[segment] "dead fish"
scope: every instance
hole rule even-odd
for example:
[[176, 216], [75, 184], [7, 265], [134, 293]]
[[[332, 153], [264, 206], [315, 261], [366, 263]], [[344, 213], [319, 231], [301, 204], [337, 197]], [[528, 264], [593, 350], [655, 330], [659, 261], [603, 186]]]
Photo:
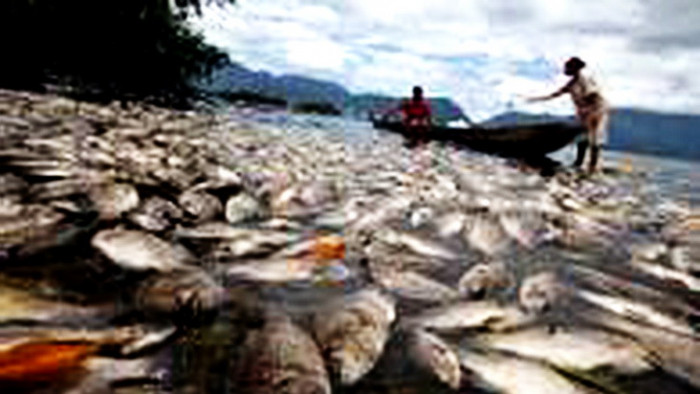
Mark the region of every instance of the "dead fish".
[[492, 300], [483, 300], [457, 303], [442, 307], [427, 310], [417, 315], [404, 319], [405, 325], [440, 331], [450, 331], [466, 329], [486, 328], [498, 331], [527, 324], [533, 320], [531, 316], [527, 315], [515, 306], [504, 305]]
[[21, 210], [17, 212], [17, 216], [4, 215], [0, 216], [0, 238], [1, 242], [6, 243], [23, 242], [24, 239], [31, 238], [33, 233], [41, 233], [44, 226], [54, 226], [63, 219], [62, 215], [49, 208], [39, 205], [21, 205]]
[[429, 207], [420, 207], [410, 213], [409, 218], [409, 222], [412, 228], [417, 228], [422, 226], [428, 222], [434, 215], [434, 211]]
[[657, 327], [643, 324], [604, 310], [599, 309], [587, 311], [584, 317], [589, 321], [636, 339], [644, 348], [653, 353], [656, 357], [655, 361], [663, 369], [685, 379], [695, 386], [700, 386], [700, 360], [697, 356], [700, 352], [700, 339], [696, 336], [683, 335], [667, 330], [661, 330]]
[[468, 219], [466, 227], [464, 231], [466, 239], [471, 247], [483, 253], [488, 256], [493, 256], [505, 250], [508, 246], [508, 237], [505, 233], [500, 223], [496, 220], [480, 215]]
[[661, 243], [654, 243], [650, 244], [639, 245], [631, 248], [630, 252], [633, 258], [637, 258], [642, 259], [646, 261], [653, 262], [657, 261], [667, 254], [669, 253], [668, 248], [665, 244]]
[[588, 371], [598, 368], [609, 367], [621, 374], [636, 374], [654, 368], [651, 362], [651, 354], [640, 345], [630, 338], [604, 331], [575, 327], [551, 332], [540, 325], [530, 328], [505, 333], [477, 335], [477, 340], [492, 349], [516, 353], [521, 356], [541, 360], [561, 368]]
[[372, 368], [382, 353], [384, 347], [389, 336], [389, 327], [396, 318], [395, 306], [393, 301], [376, 290], [363, 290], [331, 303], [331, 305], [315, 315], [312, 324], [314, 337], [319, 344], [322, 352], [326, 357], [332, 371], [339, 377], [341, 384], [346, 385], [353, 385]]
[[348, 216], [350, 226], [358, 231], [366, 229], [370, 230], [376, 228], [391, 218], [400, 216], [401, 213], [409, 208], [413, 199], [400, 195], [390, 199], [383, 204], [379, 204], [375, 209], [368, 209], [364, 211], [354, 220], [350, 214]]
[[268, 313], [265, 324], [261, 329], [251, 331], [242, 345], [231, 375], [237, 392], [248, 394], [302, 393], [325, 394], [330, 394], [331, 390], [326, 370], [317, 346], [309, 335], [291, 322], [288, 317], [280, 313], [273, 315]]
[[289, 282], [305, 282], [316, 283], [319, 281], [324, 281], [324, 277], [336, 270], [339, 270], [347, 273], [347, 269], [342, 262], [331, 260], [299, 259], [284, 259], [274, 258], [274, 259], [236, 265], [226, 269], [226, 277], [233, 281], [240, 280], [275, 284], [279, 284]]
[[101, 220], [114, 220], [119, 218], [124, 214], [136, 208], [139, 204], [140, 200], [138, 192], [132, 185], [124, 183], [112, 183], [105, 187], [91, 188], [88, 193], [91, 199], [94, 203], [100, 213]]
[[523, 309], [531, 313], [538, 313], [547, 311], [561, 305], [565, 300], [568, 294], [568, 290], [554, 272], [541, 272], [525, 278], [520, 286], [518, 293], [519, 302]]
[[142, 206], [128, 216], [130, 220], [142, 228], [148, 231], [157, 232], [164, 231], [170, 228], [178, 221], [182, 218], [182, 213], [176, 205], [158, 196], [154, 196], [147, 199]]
[[687, 332], [687, 326], [685, 322], [700, 313], [697, 309], [689, 305], [683, 300], [660, 289], [656, 289], [633, 279], [635, 275], [629, 276], [607, 274], [603, 272], [581, 266], [570, 266], [571, 277], [577, 282], [577, 288], [591, 295], [586, 301], [610, 311], [632, 318], [641, 319], [646, 322], [657, 321], [660, 327], [668, 329], [675, 329], [681, 333]]
[[191, 227], [179, 227], [174, 231], [175, 237], [180, 238], [198, 240], [208, 240], [212, 241], [227, 240], [234, 240], [244, 238], [257, 231], [244, 228], [235, 227], [228, 223], [222, 222], [210, 222]]
[[8, 196], [0, 197], [0, 218], [9, 218], [18, 217], [21, 213], [24, 207], [20, 202], [21, 198], [20, 196], [12, 197]]
[[337, 210], [333, 210], [324, 213], [314, 219], [314, 223], [317, 228], [326, 228], [340, 230], [344, 229], [346, 225], [347, 221], [345, 214], [341, 211]]
[[[155, 360], [150, 357], [145, 357], [133, 359], [119, 359], [103, 357], [91, 357], [82, 364], [83, 371], [78, 382], [60, 390], [64, 394], [108, 394], [127, 393], [125, 387], [137, 386], [134, 392], [143, 393], [154, 393], [163, 391], [163, 386], [167, 387], [168, 383], [167, 379], [168, 371], [157, 368]], [[155, 386], [152, 390], [150, 386]]]
[[13, 216], [6, 216], [0, 215], [0, 250], [19, 256], [29, 255], [61, 244], [71, 239], [80, 232], [78, 227], [73, 228], [64, 215], [46, 206], [36, 205], [22, 205], [24, 206], [11, 208]]
[[183, 246], [171, 244], [151, 234], [139, 231], [129, 230], [112, 229], [100, 231], [92, 239], [91, 244], [114, 263], [125, 269], [139, 271], [155, 270], [161, 272], [168, 272], [184, 268], [189, 263], [194, 261], [194, 257]]
[[544, 364], [533, 361], [503, 355], [493, 352], [486, 353], [459, 349], [460, 363], [469, 370], [474, 372], [487, 388], [495, 389], [505, 394], [519, 394], [523, 393], [534, 394], [593, 394], [592, 390], [586, 389], [568, 380]]
[[438, 233], [441, 237], [446, 238], [453, 236], [460, 233], [463, 230], [467, 217], [466, 215], [458, 212], [453, 212], [442, 216], [436, 219], [435, 224], [438, 230]]
[[95, 320], [107, 319], [116, 313], [115, 305], [105, 304], [86, 306], [55, 300], [34, 293], [26, 289], [3, 285], [0, 285], [0, 322], [25, 321], [31, 321], [52, 323], [61, 322], [83, 322]]
[[215, 282], [207, 273], [200, 269], [192, 268], [155, 275], [140, 284], [134, 295], [134, 303], [138, 309], [152, 315], [170, 317], [181, 323], [188, 324], [205, 322], [215, 315], [219, 308], [226, 300], [226, 294], [225, 289]]
[[319, 262], [309, 259], [293, 259], [278, 259], [248, 263], [236, 265], [227, 269], [226, 276], [230, 279], [237, 279], [248, 280], [256, 282], [281, 283], [295, 281], [309, 281], [313, 279], [314, 275], [320, 267], [328, 263], [319, 264]]
[[687, 322], [679, 319], [675, 319], [651, 306], [634, 300], [620, 297], [616, 297], [594, 292], [582, 290], [577, 290], [577, 296], [593, 304], [617, 314], [631, 319], [645, 322], [649, 324], [655, 325], [661, 328], [687, 335], [694, 335], [695, 331]]
[[309, 215], [318, 212], [336, 198], [336, 191], [332, 183], [324, 181], [315, 181], [300, 184], [293, 186], [282, 191], [271, 199], [271, 208], [275, 216], [290, 217]]
[[31, 386], [40, 383], [49, 383], [65, 379], [66, 375], [81, 367], [87, 358], [97, 351], [98, 347], [91, 343], [80, 341], [60, 341], [51, 340], [47, 341], [34, 341], [17, 344], [0, 352], [0, 387], [3, 391], [20, 392], [31, 391]]
[[271, 218], [271, 219], [258, 223], [261, 228], [284, 231], [298, 231], [302, 230], [302, 226], [300, 223], [284, 218]]
[[264, 214], [263, 206], [261, 204], [256, 198], [246, 193], [241, 193], [232, 197], [227, 201], [225, 209], [225, 215], [228, 222], [234, 224], [247, 221], [252, 219], [261, 218]]
[[444, 259], [453, 260], [457, 258], [456, 254], [447, 248], [438, 243], [423, 239], [410, 234], [388, 230], [380, 232], [376, 235], [378, 239], [389, 244], [397, 246], [403, 246], [420, 255]]
[[423, 370], [433, 375], [452, 389], [458, 390], [461, 384], [461, 369], [459, 357], [445, 342], [435, 335], [423, 330], [412, 330], [407, 337], [408, 353], [409, 357]]
[[223, 212], [223, 207], [220, 200], [213, 195], [202, 191], [186, 191], [178, 197], [178, 203], [183, 210], [197, 220], [201, 222], [213, 220]]
[[14, 194], [22, 194], [26, 190], [28, 186], [26, 182], [21, 178], [12, 174], [9, 173], [5, 174], [0, 174], [0, 196], [4, 196]]
[[209, 190], [226, 189], [243, 187], [244, 181], [241, 175], [234, 171], [222, 166], [208, 166], [205, 170], [205, 174], [207, 181], [194, 187], [193, 190]]
[[329, 234], [331, 235], [322, 235], [296, 243], [285, 249], [277, 253], [274, 257], [297, 258], [324, 259], [341, 259], [345, 258], [345, 242], [342, 236]]
[[673, 247], [670, 251], [669, 255], [671, 264], [677, 269], [700, 276], [700, 240], [699, 242], [689, 245], [685, 245]]
[[530, 214], [526, 215], [522, 214], [509, 213], [499, 215], [500, 224], [507, 234], [525, 248], [533, 248], [540, 242], [547, 239], [549, 234], [545, 221], [540, 217]]
[[632, 259], [631, 266], [647, 274], [655, 277], [664, 281], [669, 281], [679, 283], [688, 289], [694, 291], [700, 291], [700, 279], [696, 278], [690, 274], [657, 264]]
[[216, 247], [213, 253], [222, 257], [229, 258], [242, 258], [254, 256], [269, 255], [298, 238], [291, 234], [284, 232], [279, 232], [259, 230], [250, 230], [249, 233], [242, 237], [221, 242]]
[[413, 300], [437, 302], [445, 302], [456, 299], [460, 296], [457, 291], [443, 284], [428, 278], [414, 271], [399, 271], [383, 269], [371, 272], [377, 283], [390, 292], [395, 294], [399, 297]]
[[506, 289], [512, 285], [514, 279], [503, 262], [492, 262], [490, 263], [480, 263], [473, 266], [461, 277], [458, 283], [458, 290], [464, 297], [475, 299], [482, 298], [490, 294], [492, 290]]
[[164, 343], [175, 337], [178, 333], [177, 327], [164, 327], [166, 328], [155, 329], [146, 331], [139, 337], [121, 347], [120, 354], [124, 356], [130, 356], [147, 350]]

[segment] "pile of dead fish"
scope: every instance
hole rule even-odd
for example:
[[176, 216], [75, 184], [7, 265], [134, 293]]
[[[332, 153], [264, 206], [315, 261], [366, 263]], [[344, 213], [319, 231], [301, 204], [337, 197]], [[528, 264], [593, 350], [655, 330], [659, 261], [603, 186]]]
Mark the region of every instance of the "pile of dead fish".
[[500, 159], [460, 153], [431, 143], [425, 150], [406, 150], [395, 135], [379, 135], [380, 143], [348, 145], [341, 130], [275, 127], [227, 117], [174, 111], [140, 105], [100, 106], [44, 95], [0, 90], [0, 337], [0, 389], [27, 392], [103, 393], [120, 392], [224, 392], [257, 393], [408, 392], [598, 393], [691, 392], [700, 386], [700, 311], [700, 224], [697, 214], [679, 204], [652, 205], [634, 177], [606, 176], [590, 179], [566, 172], [549, 179], [517, 170]]

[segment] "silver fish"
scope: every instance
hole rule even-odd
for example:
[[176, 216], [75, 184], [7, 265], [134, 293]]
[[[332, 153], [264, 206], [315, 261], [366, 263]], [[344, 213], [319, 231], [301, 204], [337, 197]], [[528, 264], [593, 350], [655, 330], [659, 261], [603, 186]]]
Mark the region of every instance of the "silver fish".
[[682, 284], [684, 286], [688, 289], [694, 291], [700, 291], [700, 279], [697, 278], [687, 273], [657, 264], [645, 262], [633, 259], [631, 263], [632, 267], [644, 273], [655, 277], [664, 281], [670, 281]]
[[252, 230], [244, 237], [230, 240], [219, 243], [215, 249], [214, 254], [220, 254], [226, 257], [243, 258], [251, 256], [269, 255], [286, 245], [300, 238], [289, 233], [259, 230], [256, 231]]
[[170, 244], [163, 240], [148, 233], [131, 230], [110, 229], [101, 231], [94, 236], [91, 242], [93, 247], [97, 249], [114, 263], [126, 269], [139, 271], [154, 270], [161, 272], [168, 272], [183, 268], [189, 263], [194, 261], [194, 257], [182, 246]]
[[404, 246], [415, 253], [425, 256], [449, 260], [453, 260], [458, 257], [455, 253], [438, 243], [423, 239], [417, 236], [405, 233], [388, 230], [379, 232], [375, 235], [378, 239], [391, 245], [400, 246]]
[[581, 290], [577, 290], [577, 296], [593, 304], [625, 317], [635, 320], [640, 320], [658, 327], [687, 335], [695, 335], [694, 330], [685, 321], [681, 321], [665, 314], [649, 305], [629, 299], [611, 296], [589, 291]]
[[140, 284], [134, 296], [135, 306], [148, 314], [164, 316], [180, 319], [184, 323], [192, 323], [200, 321], [205, 321], [216, 313], [221, 305], [226, 301], [226, 294], [225, 289], [215, 282], [207, 273], [200, 269], [190, 268], [156, 275]]
[[359, 292], [335, 301], [329, 306], [315, 315], [312, 323], [314, 337], [319, 344], [323, 354], [327, 356], [332, 371], [340, 377], [340, 382], [345, 385], [354, 384], [372, 368], [382, 353], [389, 336], [389, 327], [396, 317], [394, 302], [376, 290], [363, 290]]
[[264, 214], [264, 210], [262, 205], [256, 198], [246, 193], [241, 193], [232, 197], [227, 201], [225, 209], [225, 215], [228, 222], [234, 224], [257, 218], [261, 218]]
[[403, 323], [410, 327], [414, 326], [439, 331], [452, 331], [460, 329], [486, 328], [498, 331], [514, 327], [521, 326], [533, 321], [532, 317], [524, 313], [516, 306], [504, 305], [492, 300], [462, 302], [427, 310], [417, 315], [406, 318]]
[[485, 353], [460, 349], [459, 353], [461, 364], [469, 370], [475, 372], [487, 387], [496, 389], [505, 394], [519, 394], [523, 393], [534, 394], [593, 394], [592, 390], [586, 389], [566, 379], [561, 375], [545, 365], [537, 362], [501, 355], [493, 352]]
[[372, 271], [372, 275], [381, 286], [399, 297], [412, 300], [439, 302], [445, 302], [459, 298], [459, 293], [453, 289], [441, 283], [431, 279], [423, 275], [413, 271], [401, 271], [386, 269]]
[[436, 377], [451, 388], [456, 390], [461, 386], [461, 370], [459, 357], [445, 342], [435, 335], [423, 330], [412, 330], [408, 337], [408, 349], [409, 355], [412, 359], [420, 368]]
[[298, 393], [331, 394], [331, 389], [326, 370], [318, 348], [310, 336], [291, 322], [289, 318], [279, 313], [273, 315], [268, 313], [265, 324], [261, 329], [251, 331], [241, 347], [240, 352], [232, 372], [233, 379], [236, 386], [236, 392], [247, 394], [272, 394], [285, 392]]
[[508, 246], [508, 237], [498, 220], [493, 218], [480, 215], [467, 219], [467, 225], [464, 231], [465, 237], [472, 248], [483, 253], [488, 256], [494, 256], [505, 250]]
[[220, 200], [213, 195], [202, 191], [186, 191], [178, 197], [178, 203], [182, 209], [193, 217], [198, 221], [202, 222], [215, 219], [218, 216], [223, 212], [223, 207]]
[[244, 228], [237, 228], [228, 223], [222, 222], [210, 222], [191, 227], [178, 227], [174, 232], [176, 237], [180, 238], [198, 240], [208, 240], [212, 241], [227, 240], [233, 240], [247, 237], [251, 232], [251, 230]]
[[477, 335], [477, 340], [493, 349], [515, 353], [521, 356], [541, 360], [562, 368], [589, 371], [596, 368], [611, 367], [617, 372], [623, 374], [636, 374], [653, 368], [651, 361], [651, 354], [635, 341], [626, 337], [603, 331], [574, 327], [569, 327], [564, 330], [558, 330], [552, 333], [540, 325], [531, 328], [505, 333]]
[[545, 271], [530, 276], [524, 279], [519, 289], [518, 294], [519, 303], [526, 311], [535, 313], [544, 312], [560, 305], [564, 302], [569, 294], [569, 289], [560, 281], [555, 273]]
[[0, 321], [6, 322], [17, 321], [31, 321], [51, 323], [60, 322], [82, 322], [95, 321], [108, 318], [116, 314], [116, 306], [110, 303], [88, 306], [54, 300], [40, 295], [27, 289], [4, 285], [0, 285]]
[[506, 289], [513, 284], [514, 279], [503, 262], [492, 262], [490, 263], [480, 263], [473, 266], [461, 277], [458, 283], [458, 289], [461, 294], [468, 298], [481, 298], [490, 294], [492, 291]]
[[100, 218], [104, 220], [112, 220], [120, 218], [124, 214], [134, 209], [139, 205], [140, 201], [139, 195], [136, 189], [132, 185], [124, 183], [113, 183], [103, 187], [93, 188], [89, 189], [88, 194], [100, 213]]
[[129, 215], [129, 219], [140, 227], [148, 231], [160, 232], [172, 227], [174, 223], [182, 218], [182, 212], [175, 204], [160, 197], [155, 196], [146, 200], [140, 208]]
[[654, 354], [660, 367], [672, 373], [685, 379], [695, 386], [700, 386], [700, 361], [697, 356], [700, 352], [700, 340], [697, 335], [691, 336], [683, 335], [628, 319], [616, 314], [599, 309], [586, 311], [585, 318], [589, 321], [636, 339], [643, 347]]
[[676, 268], [680, 270], [698, 275], [700, 272], [700, 238], [697, 242], [692, 244], [673, 247], [670, 251], [669, 255], [671, 264]]
[[440, 217], [436, 219], [435, 224], [438, 230], [439, 235], [444, 238], [450, 237], [457, 234], [461, 232], [464, 227], [467, 217], [466, 215], [459, 212], [451, 212]]
[[248, 280], [257, 282], [270, 283], [282, 283], [296, 281], [312, 281], [316, 276], [319, 270], [329, 265], [343, 265], [339, 263], [320, 262], [313, 259], [300, 259], [290, 258], [288, 259], [277, 259], [241, 264], [236, 265], [227, 269], [226, 276], [230, 279]]

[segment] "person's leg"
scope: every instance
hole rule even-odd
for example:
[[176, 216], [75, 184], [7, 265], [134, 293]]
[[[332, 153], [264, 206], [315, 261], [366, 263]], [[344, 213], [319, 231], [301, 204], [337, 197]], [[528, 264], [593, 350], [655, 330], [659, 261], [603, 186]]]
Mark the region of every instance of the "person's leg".
[[577, 155], [575, 160], [573, 164], [574, 167], [578, 168], [582, 166], [585, 158], [586, 152], [588, 148], [588, 140], [586, 139], [581, 139], [577, 144]]
[[592, 174], [596, 172], [600, 169], [600, 149], [601, 143], [600, 138], [602, 131], [601, 127], [604, 127], [604, 113], [593, 113], [588, 118], [588, 132], [590, 147], [590, 156], [588, 168], [588, 172]]

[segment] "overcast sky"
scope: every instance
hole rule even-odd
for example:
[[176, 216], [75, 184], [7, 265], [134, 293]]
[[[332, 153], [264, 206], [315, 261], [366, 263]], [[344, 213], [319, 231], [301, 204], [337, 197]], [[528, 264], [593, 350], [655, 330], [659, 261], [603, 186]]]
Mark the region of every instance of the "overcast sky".
[[203, 31], [208, 42], [226, 50], [233, 60], [255, 70], [266, 70], [274, 74], [293, 73], [339, 82], [354, 93], [369, 92], [407, 96], [414, 84], [422, 84], [428, 96], [451, 96], [473, 119], [480, 120], [507, 110], [510, 101], [516, 110], [570, 114], [574, 112], [568, 97], [541, 104], [524, 104], [519, 95], [545, 94], [557, 88], [567, 80], [560, 72], [562, 62], [572, 55], [583, 57], [613, 106], [636, 106], [664, 111], [700, 113], [700, 56], [700, 0], [324, 0], [238, 0], [235, 6], [204, 9], [204, 17], [192, 23]]

